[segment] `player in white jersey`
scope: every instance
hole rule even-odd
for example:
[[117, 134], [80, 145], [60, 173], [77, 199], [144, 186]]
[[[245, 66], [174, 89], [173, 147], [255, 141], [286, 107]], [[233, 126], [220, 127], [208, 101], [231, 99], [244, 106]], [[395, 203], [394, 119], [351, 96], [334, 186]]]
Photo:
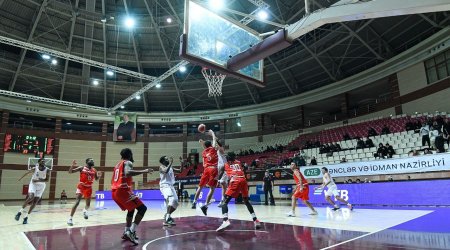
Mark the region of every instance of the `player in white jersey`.
[[[28, 195], [24, 203], [18, 213], [16, 215], [14, 220], [19, 221], [21, 215], [24, 214], [23, 224], [28, 224], [28, 217], [42, 196], [46, 186], [46, 183], [49, 179], [49, 174], [50, 170], [45, 166], [45, 162], [43, 158], [38, 161], [35, 167], [32, 168], [26, 173], [17, 181], [19, 181], [29, 174], [33, 173], [32, 177], [29, 184]], [[27, 211], [25, 209], [28, 204], [31, 204], [27, 215]]]
[[[223, 170], [224, 166], [227, 161], [225, 154], [224, 148], [222, 144], [217, 137], [216, 142], [217, 146], [218, 145], [217, 153], [218, 157], [218, 171], [221, 172], [219, 171]], [[220, 186], [221, 184], [222, 192], [222, 198], [219, 204], [218, 203], [218, 207], [222, 207], [224, 203], [225, 197], [225, 193], [228, 186], [228, 183], [229, 179], [227, 175], [225, 174], [224, 174], [219, 181]]]
[[314, 189], [322, 189], [326, 187], [327, 187], [327, 189], [324, 193], [325, 195], [325, 199], [334, 207], [333, 210], [335, 211], [341, 208], [331, 199], [331, 196], [333, 196], [338, 200], [348, 206], [350, 210], [353, 210], [353, 206], [348, 202], [339, 196], [339, 192], [338, 191], [337, 186], [329, 173], [327, 168], [323, 167], [321, 170], [323, 175], [323, 181], [322, 185], [319, 186]]
[[171, 214], [175, 211], [178, 206], [178, 198], [177, 193], [173, 185], [175, 184], [175, 179], [174, 170], [179, 171], [182, 169], [177, 169], [172, 167], [173, 159], [172, 157], [168, 158], [167, 156], [162, 156], [159, 161], [161, 164], [159, 169], [160, 175], [160, 190], [165, 199], [167, 208], [166, 213], [164, 216], [164, 220], [163, 225], [166, 226], [172, 226], [176, 225], [176, 224], [171, 216]]

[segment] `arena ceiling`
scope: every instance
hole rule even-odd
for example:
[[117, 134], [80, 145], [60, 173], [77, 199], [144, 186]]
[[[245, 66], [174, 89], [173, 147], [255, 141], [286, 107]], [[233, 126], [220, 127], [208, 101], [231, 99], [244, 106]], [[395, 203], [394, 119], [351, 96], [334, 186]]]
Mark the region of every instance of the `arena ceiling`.
[[[185, 73], [177, 72], [163, 82], [161, 88], [152, 88], [144, 94], [143, 98], [129, 102], [124, 109], [131, 111], [150, 112], [194, 111], [222, 109], [260, 103], [295, 95], [344, 79], [381, 63], [412, 47], [450, 24], [449, 11], [416, 15], [411, 15], [326, 25], [297, 39], [292, 46], [265, 59], [267, 82], [266, 88], [258, 88], [229, 77], [224, 81], [223, 94], [220, 98], [208, 98], [207, 85], [198, 67], [189, 64]], [[183, 30], [184, 0], [0, 0], [0, 35], [141, 73], [150, 76], [159, 76], [181, 61], [178, 55], [180, 36]], [[43, 54], [0, 43], [0, 89], [60, 100], [109, 108], [131, 95], [149, 81], [119, 73], [108, 76], [105, 70], [60, 58], [43, 59]], [[304, 1], [294, 0], [265, 0], [269, 7], [269, 20], [282, 24], [292, 24], [304, 16]], [[246, 13], [254, 12], [259, 7], [247, 0], [226, 1], [229, 8]], [[254, 20], [249, 26], [261, 33], [274, 30], [274, 27]], [[338, 1], [334, 0], [311, 0], [313, 10], [329, 6]], [[135, 18], [136, 26], [132, 29], [125, 28], [123, 21], [128, 15]], [[230, 16], [237, 20], [241, 16]], [[172, 22], [168, 23], [166, 18], [171, 18]], [[98, 80], [98, 85], [93, 84], [94, 80]]]

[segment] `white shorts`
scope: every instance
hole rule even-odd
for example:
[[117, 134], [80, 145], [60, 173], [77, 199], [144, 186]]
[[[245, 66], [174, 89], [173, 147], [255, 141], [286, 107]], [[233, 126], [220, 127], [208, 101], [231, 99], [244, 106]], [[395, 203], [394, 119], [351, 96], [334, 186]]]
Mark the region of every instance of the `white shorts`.
[[227, 174], [225, 173], [224, 173], [219, 181], [220, 184], [228, 184], [229, 180], [229, 178]]
[[167, 184], [163, 184], [161, 185], [160, 186], [160, 190], [162, 194], [166, 200], [171, 196], [174, 198], [172, 199], [178, 200], [177, 192], [173, 186], [174, 185]]
[[339, 191], [338, 193], [337, 185], [333, 185], [331, 186], [327, 186], [327, 190], [324, 192], [325, 196], [339, 196]]
[[35, 197], [37, 197], [41, 198], [45, 189], [46, 185], [45, 183], [40, 183], [38, 184], [31, 182], [29, 185], [28, 193], [33, 193]]

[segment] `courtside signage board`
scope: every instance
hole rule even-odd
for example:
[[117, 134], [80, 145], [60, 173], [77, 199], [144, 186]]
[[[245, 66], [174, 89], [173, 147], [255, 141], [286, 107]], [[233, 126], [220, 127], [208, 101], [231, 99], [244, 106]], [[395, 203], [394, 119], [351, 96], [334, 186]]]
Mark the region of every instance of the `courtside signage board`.
[[[134, 190], [133, 193], [138, 197], [143, 200], [164, 200], [164, 198], [160, 190]], [[112, 200], [112, 195], [111, 191], [96, 191], [95, 196], [96, 200]], [[220, 201], [222, 196], [221, 188], [216, 188], [212, 198], [216, 200], [216, 201]], [[202, 191], [200, 195], [198, 200], [201, 201], [205, 201], [209, 190], [205, 189], [206, 190]]]
[[321, 178], [322, 174], [320, 170], [323, 167], [327, 167], [332, 177], [350, 177], [355, 176], [378, 175], [402, 174], [423, 172], [446, 171], [450, 170], [450, 154], [446, 153], [444, 154], [436, 154], [412, 157], [391, 159], [387, 159], [374, 161], [356, 162], [351, 162], [331, 165], [315, 166], [301, 167], [300, 170], [306, 178]]

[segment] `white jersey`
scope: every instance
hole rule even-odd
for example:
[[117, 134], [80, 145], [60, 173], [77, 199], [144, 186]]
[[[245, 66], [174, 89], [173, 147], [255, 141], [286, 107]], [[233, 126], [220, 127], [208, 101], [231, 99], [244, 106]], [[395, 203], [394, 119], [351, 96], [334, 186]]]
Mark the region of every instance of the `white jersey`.
[[39, 166], [36, 164], [34, 172], [32, 177], [30, 181], [30, 186], [31, 184], [40, 185], [45, 185], [45, 182], [33, 182], [33, 180], [45, 179], [49, 170], [46, 166], [45, 169], [43, 171], [39, 170]]
[[174, 185], [175, 181], [175, 179], [174, 172], [172, 167], [170, 167], [169, 171], [166, 173], [164, 173], [160, 172], [160, 185], [165, 184]]
[[223, 168], [225, 163], [227, 162], [226, 157], [225, 155], [220, 152], [220, 150], [217, 150], [218, 160], [218, 167], [219, 169]]
[[324, 174], [323, 179], [323, 183], [326, 183], [331, 182], [327, 185], [328, 189], [335, 187], [336, 187], [336, 185], [334, 181], [329, 174], [326, 176], [330, 177], [328, 179]]

